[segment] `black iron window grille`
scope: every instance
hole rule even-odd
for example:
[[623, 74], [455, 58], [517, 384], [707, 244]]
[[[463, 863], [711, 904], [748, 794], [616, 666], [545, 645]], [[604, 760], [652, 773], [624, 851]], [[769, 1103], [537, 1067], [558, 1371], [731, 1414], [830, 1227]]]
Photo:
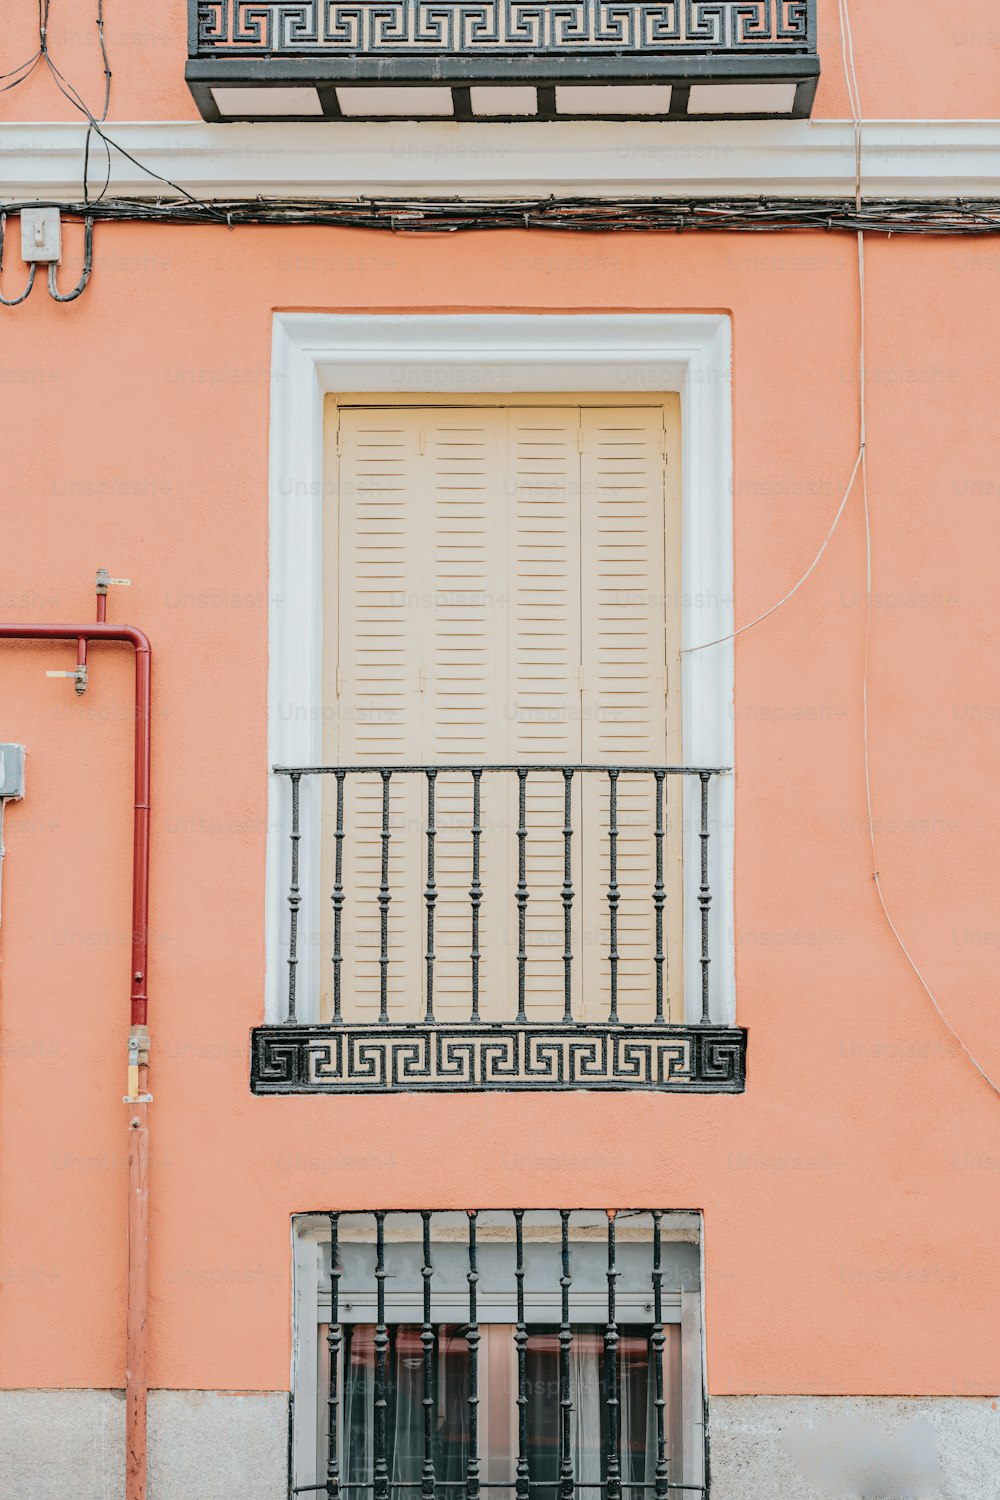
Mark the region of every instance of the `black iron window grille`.
[[298, 1349], [307, 1379], [298, 1381], [291, 1493], [345, 1500], [476, 1500], [485, 1492], [520, 1500], [639, 1500], [705, 1493], [699, 1226], [697, 1216], [633, 1211], [518, 1211], [333, 1213], [313, 1218], [304, 1249], [315, 1279], [314, 1323]]
[[[287, 1006], [284, 1024], [258, 1028], [254, 1035], [252, 1083], [258, 1093], [474, 1089], [633, 1088], [739, 1092], [745, 1084], [745, 1034], [713, 1020], [711, 805], [718, 769], [665, 766], [446, 766], [276, 768], [289, 785], [287, 965]], [[683, 906], [683, 887], [672, 886], [668, 867], [679, 859], [683, 830], [672, 826], [667, 813], [670, 783], [688, 784], [688, 846], [696, 848], [696, 884], [687, 870], [688, 900], [697, 902], [697, 952], [686, 957], [697, 976], [698, 1009], [692, 1021], [670, 1023], [666, 994], [682, 956], [670, 951], [671, 896]], [[318, 783], [325, 785], [327, 865], [330, 893], [323, 959], [333, 1000], [329, 1019], [319, 1020], [316, 993], [302, 994], [303, 835], [319, 821]], [[463, 920], [452, 906], [446, 953], [441, 950], [440, 810], [444, 787], [464, 787], [467, 893]], [[647, 866], [637, 875], [634, 857], [628, 873], [627, 930], [622, 930], [627, 878], [621, 862], [623, 787], [639, 783], [648, 787], [647, 824], [638, 843]], [[351, 794], [361, 783], [368, 786], [367, 885], [363, 890], [347, 876]], [[368, 924], [368, 1014], [355, 1010], [345, 924], [357, 906]], [[411, 851], [407, 928], [400, 939], [392, 850], [400, 844], [393, 801], [410, 796], [406, 829]], [[549, 785], [547, 866], [540, 874], [532, 865], [532, 787], [543, 779]], [[507, 784], [515, 824], [483, 816], [484, 782]], [[494, 975], [506, 963], [510, 989], [484, 1014], [483, 970], [492, 963]], [[530, 939], [536, 903], [556, 928], [541, 959]], [[491, 868], [511, 872], [508, 889], [490, 889], [485, 862], [506, 841], [506, 857]], [[452, 982], [451, 1009], [442, 1015], [438, 972], [447, 957]], [[462, 945], [464, 1016], [454, 1012], [457, 943]], [[394, 1000], [393, 973], [408, 957], [411, 977], [400, 1001]], [[491, 944], [484, 943], [484, 919], [505, 905], [511, 926], [494, 923]], [[533, 984], [534, 970], [545, 963], [549, 987], [540, 1001]], [[587, 803], [593, 810], [581, 831], [579, 809], [587, 797], [587, 782], [600, 794]], [[582, 870], [575, 842], [583, 831], [590, 842]], [[586, 899], [591, 915], [580, 940], [580, 905]], [[627, 1015], [620, 998], [625, 973], [631, 985]], [[414, 843], [422, 849], [419, 871], [412, 862]], [[304, 788], [316, 793], [303, 815]], [[636, 991], [647, 1004], [640, 1018], [635, 1005]], [[325, 937], [322, 924], [309, 933], [318, 942]], [[552, 782], [561, 786], [553, 810]]]
[[804, 117], [810, 113], [819, 73], [815, 0], [522, 0], [262, 0], [189, 0], [189, 50], [186, 78], [205, 119], [445, 117], [457, 119], [606, 118], [624, 114], [659, 118]]

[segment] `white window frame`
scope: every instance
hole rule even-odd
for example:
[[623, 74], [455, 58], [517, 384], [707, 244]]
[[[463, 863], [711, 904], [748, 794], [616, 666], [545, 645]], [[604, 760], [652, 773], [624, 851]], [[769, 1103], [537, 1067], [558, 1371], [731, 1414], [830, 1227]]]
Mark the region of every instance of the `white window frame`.
[[[329, 1317], [330, 1299], [320, 1294], [317, 1246], [331, 1237], [328, 1215], [300, 1214], [292, 1216], [293, 1298], [293, 1340], [291, 1373], [292, 1413], [290, 1456], [291, 1485], [309, 1485], [319, 1481], [317, 1435], [318, 1414], [319, 1326]], [[664, 1227], [699, 1245], [700, 1290], [663, 1293], [663, 1322], [681, 1325], [681, 1390], [683, 1441], [683, 1483], [705, 1484], [705, 1417], [707, 1397], [704, 1318], [704, 1259], [702, 1214], [675, 1212], [664, 1217]], [[574, 1307], [573, 1323], [604, 1320], [604, 1309], [597, 1307]]]
[[[322, 764], [323, 540], [324, 491], [323, 416], [324, 397], [423, 392], [488, 395], [518, 392], [607, 393], [679, 392], [682, 402], [682, 645], [688, 647], [729, 635], [733, 628], [731, 327], [728, 316], [713, 314], [512, 314], [384, 315], [276, 313], [272, 333], [270, 460], [268, 766]], [[729, 641], [682, 657], [682, 749], [684, 764], [731, 767], [734, 763], [733, 644]], [[732, 1025], [736, 1012], [733, 928], [734, 786], [729, 774], [714, 787], [711, 833], [713, 1021]], [[287, 991], [289, 783], [271, 774], [268, 800], [265, 1020], [283, 1021]], [[308, 1005], [320, 989], [318, 778], [304, 778], [301, 784], [299, 955], [299, 1021], [319, 1021]], [[698, 858], [697, 783], [687, 786], [684, 816], [685, 948], [688, 955], [700, 953], [700, 917], [696, 897]], [[701, 1014], [700, 966], [689, 958], [685, 966], [685, 1017], [694, 1022]]]

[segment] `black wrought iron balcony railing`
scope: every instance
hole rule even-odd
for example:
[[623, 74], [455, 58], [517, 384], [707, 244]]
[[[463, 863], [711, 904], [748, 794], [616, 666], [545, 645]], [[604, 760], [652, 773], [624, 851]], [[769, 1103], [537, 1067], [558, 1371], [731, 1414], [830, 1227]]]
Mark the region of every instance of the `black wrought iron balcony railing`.
[[819, 74], [814, 0], [190, 0], [187, 82], [205, 120], [388, 119], [520, 120], [570, 118], [802, 118], [810, 114]]
[[[712, 872], [713, 791], [724, 773], [716, 768], [666, 766], [436, 765], [276, 767], [288, 788], [285, 1018], [253, 1034], [252, 1085], [257, 1093], [587, 1089], [636, 1089], [740, 1092], [744, 1088], [746, 1037], [741, 1029], [718, 1022], [714, 1004], [711, 961], [718, 946]], [[301, 855], [308, 835], [312, 896]], [[318, 909], [317, 886], [328, 894]]]

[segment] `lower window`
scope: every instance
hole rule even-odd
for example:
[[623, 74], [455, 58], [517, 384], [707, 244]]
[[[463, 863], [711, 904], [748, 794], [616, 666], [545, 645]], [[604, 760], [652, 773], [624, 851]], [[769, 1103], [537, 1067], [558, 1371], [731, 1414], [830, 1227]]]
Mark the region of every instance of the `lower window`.
[[637, 1500], [680, 1492], [705, 1493], [699, 1217], [655, 1211], [485, 1211], [305, 1215], [296, 1220], [296, 1354], [292, 1491], [355, 1500], [461, 1500], [494, 1492], [519, 1500]]

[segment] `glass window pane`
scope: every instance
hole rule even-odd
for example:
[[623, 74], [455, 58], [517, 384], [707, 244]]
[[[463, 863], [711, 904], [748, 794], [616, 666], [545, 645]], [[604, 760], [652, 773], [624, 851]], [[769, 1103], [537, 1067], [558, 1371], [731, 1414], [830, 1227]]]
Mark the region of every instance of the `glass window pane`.
[[[574, 1324], [569, 1363], [570, 1434], [574, 1484], [579, 1500], [600, 1500], [611, 1442], [604, 1325]], [[390, 1481], [390, 1500], [416, 1500], [424, 1459], [424, 1355], [419, 1324], [390, 1326], [386, 1368], [386, 1460]], [[624, 1325], [619, 1328], [617, 1384], [619, 1401], [619, 1451], [625, 1500], [644, 1500], [654, 1483], [656, 1459], [655, 1366], [648, 1325]], [[469, 1456], [469, 1348], [463, 1324], [436, 1325], [432, 1364], [432, 1457], [443, 1500], [460, 1500]], [[513, 1494], [517, 1449], [517, 1383], [514, 1330], [510, 1324], [482, 1326], [479, 1359], [480, 1462], [482, 1478], [502, 1494]], [[531, 1325], [526, 1351], [527, 1457], [533, 1500], [558, 1500], [561, 1451], [560, 1353], [557, 1327]], [[341, 1461], [346, 1500], [368, 1500], [373, 1490], [374, 1450], [375, 1329], [373, 1324], [344, 1325], [341, 1424]], [[680, 1327], [667, 1324], [663, 1360], [665, 1454], [671, 1480], [678, 1482], [681, 1466]], [[320, 1325], [320, 1454], [326, 1464], [326, 1325]]]

